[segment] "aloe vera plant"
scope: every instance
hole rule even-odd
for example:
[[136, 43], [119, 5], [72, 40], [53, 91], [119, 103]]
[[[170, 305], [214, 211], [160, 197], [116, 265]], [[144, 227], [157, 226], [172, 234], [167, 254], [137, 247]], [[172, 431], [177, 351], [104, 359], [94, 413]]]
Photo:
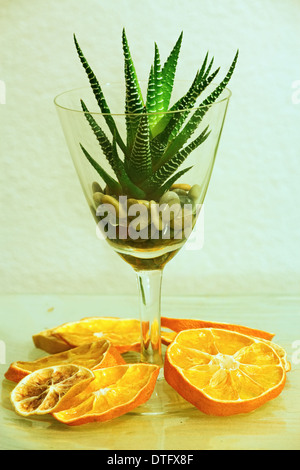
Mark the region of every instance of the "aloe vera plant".
[[238, 56], [237, 52], [227, 73], [217, 87], [196, 107], [196, 102], [205, 89], [210, 85], [219, 72], [219, 67], [212, 72], [213, 58], [209, 62], [207, 54], [190, 87], [182, 97], [170, 107], [170, 102], [175, 80], [175, 74], [183, 36], [182, 32], [165, 62], [162, 66], [157, 44], [155, 44], [154, 59], [150, 69], [146, 98], [143, 97], [127, 40], [125, 29], [122, 30], [122, 44], [124, 56], [125, 96], [126, 129], [127, 133], [126, 142], [122, 139], [99, 82], [81, 50], [75, 35], [74, 39], [78, 55], [87, 74], [91, 88], [111, 134], [109, 138], [96, 121], [84, 102], [81, 99], [81, 106], [89, 125], [114, 173], [116, 179], [109, 175], [80, 143], [82, 152], [104, 181], [112, 194], [118, 195], [123, 194], [133, 198], [158, 200], [171, 186], [179, 178], [191, 168], [190, 166], [179, 170], [190, 154], [209, 137], [210, 131], [207, 126], [199, 136], [193, 139], [193, 135], [201, 123], [210, 106], [216, 101], [227, 85], [234, 71]]

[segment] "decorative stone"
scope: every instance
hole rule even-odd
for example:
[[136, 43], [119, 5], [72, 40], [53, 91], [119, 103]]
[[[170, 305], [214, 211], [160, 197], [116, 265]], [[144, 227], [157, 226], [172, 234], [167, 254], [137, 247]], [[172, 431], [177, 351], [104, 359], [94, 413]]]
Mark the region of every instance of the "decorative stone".
[[169, 201], [177, 200], [178, 203], [179, 201], [179, 195], [175, 192], [171, 191], [167, 191], [160, 199], [159, 204], [165, 204], [163, 203], [169, 204]]
[[196, 203], [198, 202], [201, 194], [202, 189], [201, 189], [200, 185], [196, 184], [192, 186], [188, 193], [188, 196]]
[[187, 192], [190, 191], [191, 187], [189, 184], [184, 184], [176, 183], [178, 184], [173, 184], [171, 187], [171, 191], [175, 189], [179, 189], [183, 190]]

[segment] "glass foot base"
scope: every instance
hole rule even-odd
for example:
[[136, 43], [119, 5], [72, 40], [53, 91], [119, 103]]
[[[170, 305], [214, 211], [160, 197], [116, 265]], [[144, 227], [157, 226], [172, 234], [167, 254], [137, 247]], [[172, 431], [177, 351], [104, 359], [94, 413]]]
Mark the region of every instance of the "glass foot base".
[[[182, 398], [166, 381], [164, 377], [163, 369], [161, 367], [154, 391], [149, 400], [132, 411], [128, 414], [141, 415], [159, 415], [180, 412], [184, 410], [194, 408], [194, 406]], [[125, 353], [124, 358], [128, 363], [139, 362], [140, 356], [136, 353]]]

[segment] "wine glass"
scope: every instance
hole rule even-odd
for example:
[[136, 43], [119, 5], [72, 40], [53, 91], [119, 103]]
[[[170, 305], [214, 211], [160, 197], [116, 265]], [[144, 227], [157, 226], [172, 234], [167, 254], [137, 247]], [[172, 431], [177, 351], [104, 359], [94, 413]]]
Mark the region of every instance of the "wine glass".
[[[227, 87], [214, 103], [206, 107], [202, 121], [193, 138], [208, 128], [209, 135], [201, 145], [188, 156], [182, 167], [190, 167], [168, 190], [156, 200], [129, 198], [124, 194], [116, 196], [101, 177], [97, 167], [93, 162], [98, 162], [106, 175], [113, 176], [111, 169], [88, 122], [86, 113], [82, 110], [81, 99], [86, 104], [93, 119], [108, 135], [107, 116], [100, 112], [91, 89], [85, 87], [64, 92], [57, 96], [54, 101], [69, 150], [88, 204], [102, 235], [117, 254], [132, 266], [136, 274], [139, 296], [141, 331], [141, 350], [138, 359], [129, 354], [129, 361], [137, 360], [161, 366], [161, 370], [154, 393], [146, 404], [137, 408], [136, 412], [153, 414], [170, 412], [182, 409], [189, 405], [163, 379], [163, 351], [161, 337], [161, 294], [162, 276], [164, 267], [178, 252], [186, 242], [196, 223], [205, 198], [212, 172], [231, 94]], [[124, 84], [113, 83], [103, 86], [104, 95], [110, 106], [111, 116], [116, 124], [120, 136], [126, 143], [126, 120], [129, 116], [123, 111], [124, 101]], [[177, 81], [174, 86], [173, 99], [182, 96], [191, 84], [186, 81]]]

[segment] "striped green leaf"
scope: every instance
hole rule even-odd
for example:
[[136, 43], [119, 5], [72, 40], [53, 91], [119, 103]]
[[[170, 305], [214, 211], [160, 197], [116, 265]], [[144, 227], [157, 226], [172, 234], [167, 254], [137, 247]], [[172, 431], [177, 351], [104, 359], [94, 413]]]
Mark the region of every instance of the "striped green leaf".
[[168, 145], [177, 135], [196, 102], [199, 96], [208, 86], [218, 73], [219, 69], [218, 69], [205, 80], [201, 80], [200, 72], [197, 72], [196, 76], [188, 92], [173, 106], [172, 110], [173, 112], [166, 116], [169, 118], [164, 130], [153, 139], [151, 143], [152, 155], [154, 170], [168, 158], [161, 160]]
[[[213, 61], [213, 58], [207, 69], [206, 68], [207, 61], [208, 57], [208, 53], [207, 53], [200, 69], [196, 74], [195, 78], [191, 86], [185, 95], [176, 102], [170, 109], [170, 113], [165, 114], [152, 131], [153, 138], [154, 137], [163, 132], [166, 128], [171, 119], [173, 122], [180, 117], [182, 123], [187, 115], [188, 113], [180, 115], [176, 113], [176, 115], [172, 114], [174, 111], [187, 109], [186, 110], [193, 108], [199, 96], [203, 92], [216, 76], [219, 72], [219, 68], [213, 72], [209, 77], [209, 72]], [[178, 123], [177, 130], [181, 127]]]
[[[237, 52], [228, 72], [221, 82], [199, 105], [197, 100], [212, 82], [220, 70], [212, 71], [214, 59], [208, 60], [208, 52], [189, 89], [174, 105], [170, 106], [177, 64], [182, 43], [183, 33], [181, 33], [163, 66], [162, 66], [158, 47], [155, 42], [154, 60], [149, 73], [148, 86], [145, 106], [140, 86], [128, 44], [125, 29], [123, 29], [122, 38], [126, 95], [125, 100], [125, 116], [127, 135], [126, 145], [122, 139], [98, 81], [82, 52], [74, 34], [74, 39], [78, 55], [87, 75], [100, 110], [113, 137], [112, 143], [82, 100], [81, 105], [85, 116], [105, 156], [118, 180], [116, 181], [96, 162], [80, 143], [83, 153], [114, 194], [123, 194], [140, 199], [147, 197], [157, 199], [179, 178], [192, 167], [177, 171], [190, 154], [194, 150], [206, 140], [209, 134], [206, 129], [191, 142], [191, 138], [211, 106], [221, 94], [232, 76], [238, 57]], [[119, 158], [118, 149], [123, 151], [124, 159]]]
[[117, 195], [122, 194], [122, 188], [120, 184], [116, 181], [96, 162], [82, 145], [80, 142], [80, 146], [85, 156], [90, 163], [98, 173], [103, 180], [110, 189], [113, 194]]
[[199, 125], [209, 108], [216, 100], [221, 94], [224, 90], [228, 83], [232, 75], [237, 61], [238, 55], [238, 50], [229, 69], [229, 70], [223, 80], [205, 100], [201, 104], [194, 113], [188, 122], [183, 129], [177, 136], [170, 145], [166, 151], [164, 155], [165, 160], [169, 159], [179, 151], [192, 135]]
[[162, 69], [162, 85], [163, 107], [164, 111], [167, 111], [169, 107], [172, 92], [173, 88], [178, 59], [181, 47], [183, 35], [182, 31], [175, 45], [165, 63]]
[[119, 162], [117, 172], [122, 188], [124, 194], [126, 194], [130, 197], [141, 199], [145, 198], [145, 194], [144, 190], [135, 185], [131, 178], [128, 176], [127, 172], [123, 163], [120, 159], [117, 152], [116, 140], [117, 139], [113, 138], [112, 149], [114, 161]]
[[111, 114], [105, 98], [101, 87], [93, 71], [89, 65], [79, 45], [75, 35], [74, 36], [74, 40], [78, 55], [87, 75], [92, 89], [95, 97], [100, 109], [103, 114], [107, 124], [112, 134], [116, 135], [118, 144], [124, 153], [126, 155], [127, 150], [125, 145], [119, 133], [114, 120]]
[[155, 191], [152, 191], [149, 193], [154, 200], [159, 200], [162, 195], [167, 191], [168, 191], [173, 184], [182, 176], [192, 168], [192, 166], [189, 167], [184, 169], [178, 172], [166, 181], [163, 185], [158, 187]]
[[147, 97], [146, 108], [148, 113], [152, 113], [149, 116], [149, 122], [150, 130], [154, 127], [157, 122], [162, 118], [158, 113], [162, 113], [164, 110], [164, 104], [162, 82], [163, 78], [159, 50], [157, 44], [155, 43], [154, 63], [151, 68], [149, 77]]
[[139, 183], [147, 178], [152, 175], [152, 164], [150, 148], [150, 133], [149, 129], [148, 116], [146, 112], [146, 108], [145, 108], [140, 120], [139, 126], [136, 133], [135, 141], [133, 147], [132, 152], [129, 159], [127, 159], [128, 163], [127, 169], [130, 176], [133, 182]]
[[109, 140], [101, 128], [90, 113], [88, 109], [83, 100], [81, 100], [81, 106], [87, 120], [98, 141], [105, 156], [111, 165], [113, 170], [114, 170], [114, 165], [112, 159], [113, 158], [112, 153], [112, 146]]
[[119, 157], [117, 153], [103, 131], [89, 111], [82, 99], [81, 101], [81, 105], [84, 112], [86, 118], [100, 145], [103, 152], [111, 167], [118, 179], [121, 185], [123, 186], [123, 181], [125, 177], [125, 169], [124, 164]]
[[155, 112], [155, 98], [156, 90], [155, 85], [154, 70], [154, 66], [152, 63], [150, 70], [148, 81], [147, 91], [146, 106], [147, 112]]
[[178, 110], [182, 109], [182, 113], [177, 113], [173, 115], [171, 121], [167, 127], [172, 129], [170, 133], [169, 141], [175, 138], [180, 130], [184, 122], [189, 114], [191, 109], [196, 106], [196, 102], [198, 98], [214, 79], [219, 72], [219, 68], [213, 72], [210, 76], [204, 79], [200, 80], [198, 79], [196, 84], [191, 94], [187, 99], [183, 99], [180, 104]]
[[208, 137], [210, 133], [207, 127], [196, 139], [186, 146], [180, 151], [172, 158], [159, 167], [155, 172], [150, 179], [145, 182], [144, 187], [147, 191], [152, 191], [155, 187], [163, 184], [179, 167], [186, 159], [190, 154], [193, 151], [203, 143]]
[[153, 127], [162, 119], [163, 115], [157, 113], [162, 113], [168, 110], [174, 83], [175, 74], [182, 41], [183, 33], [181, 33], [176, 43], [162, 68], [161, 65], [159, 50], [157, 44], [155, 43], [154, 65], [151, 67], [148, 84], [147, 101], [147, 109], [149, 113], [155, 113], [149, 118], [150, 128], [152, 132]]
[[135, 138], [135, 135], [139, 125], [140, 115], [143, 111], [144, 106], [143, 99], [134, 64], [131, 55], [125, 31], [123, 28], [122, 40], [124, 57], [124, 69], [126, 90], [125, 105], [126, 118], [127, 138], [127, 143], [128, 153], [130, 154]]

